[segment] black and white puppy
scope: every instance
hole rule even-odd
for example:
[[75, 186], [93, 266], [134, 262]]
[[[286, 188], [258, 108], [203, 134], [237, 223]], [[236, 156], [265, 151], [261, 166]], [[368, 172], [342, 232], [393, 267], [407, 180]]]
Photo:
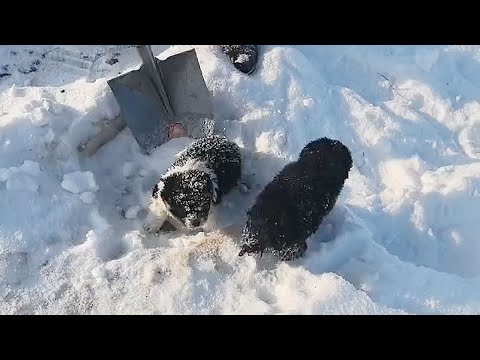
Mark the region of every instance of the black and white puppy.
[[287, 164], [260, 193], [255, 203], [247, 213], [247, 220], [243, 230], [243, 240], [242, 249], [239, 255], [241, 256], [247, 253], [262, 253], [269, 250], [281, 260], [290, 261], [302, 256], [306, 250], [308, 237], [317, 231], [324, 218], [333, 208], [348, 176], [353, 163], [349, 149], [339, 141], [326, 138], [322, 138], [311, 142], [303, 148], [297, 161]]
[[240, 149], [236, 144], [221, 136], [214, 135], [196, 140], [181, 153], [167, 172], [163, 175], [158, 183], [154, 186], [149, 207], [150, 213], [144, 228], [148, 232], [158, 232], [167, 220], [176, 228], [185, 228], [189, 230], [199, 229], [205, 224], [209, 217], [212, 205], [219, 205], [223, 197], [239, 184], [242, 163]]

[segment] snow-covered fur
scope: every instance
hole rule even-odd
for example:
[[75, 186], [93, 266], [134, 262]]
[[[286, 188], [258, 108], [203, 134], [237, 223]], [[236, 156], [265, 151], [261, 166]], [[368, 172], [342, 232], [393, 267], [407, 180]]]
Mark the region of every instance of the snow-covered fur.
[[160, 230], [166, 220], [173, 220], [175, 227], [182, 226], [190, 230], [202, 227], [208, 219], [212, 205], [219, 205], [223, 196], [237, 186], [241, 177], [241, 156], [239, 147], [224, 137], [215, 135], [199, 139], [194, 142], [182, 152], [174, 163], [153, 188], [150, 206], [150, 215], [146, 225], [149, 232]]
[[332, 210], [348, 176], [353, 163], [349, 149], [340, 142], [326, 138], [322, 138], [311, 142], [302, 149], [298, 160], [289, 164], [262, 190], [253, 206], [247, 213], [247, 219], [243, 232], [244, 243], [240, 255], [247, 253], [262, 253], [266, 251], [271, 251], [282, 260], [288, 261], [293, 260], [303, 255], [307, 248], [306, 241], [310, 235], [317, 231], [325, 216]]

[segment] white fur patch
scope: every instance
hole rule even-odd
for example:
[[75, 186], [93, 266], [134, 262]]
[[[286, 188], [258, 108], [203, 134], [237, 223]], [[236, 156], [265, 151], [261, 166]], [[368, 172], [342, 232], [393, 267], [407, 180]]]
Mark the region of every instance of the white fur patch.
[[158, 190], [158, 196], [160, 196], [160, 194], [164, 187], [164, 183], [161, 178], [160, 180], [157, 184]]
[[155, 198], [152, 197], [149, 205], [149, 209], [152, 214], [156, 215], [156, 217], [161, 218], [165, 215], [163, 214], [168, 214], [167, 204], [165, 204], [161, 197]]
[[190, 170], [199, 170], [208, 173], [212, 176], [216, 177], [214, 172], [206, 166], [206, 162], [200, 161], [193, 159], [188, 159], [185, 163], [184, 165], [178, 166], [173, 166], [161, 177], [163, 178], [168, 177], [176, 173], [179, 173], [184, 172]]
[[168, 218], [169, 216], [169, 212], [161, 197], [155, 198], [151, 197], [149, 205], [149, 213], [146, 220], [144, 227], [147, 232], [158, 232]]

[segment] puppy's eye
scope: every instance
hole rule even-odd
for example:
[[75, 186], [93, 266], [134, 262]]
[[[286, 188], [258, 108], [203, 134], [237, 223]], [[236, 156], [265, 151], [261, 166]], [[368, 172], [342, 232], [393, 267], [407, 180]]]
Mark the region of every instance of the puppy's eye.
[[209, 210], [210, 206], [207, 202], [206, 204], [204, 204], [202, 208], [203, 208], [204, 212], [205, 211]]

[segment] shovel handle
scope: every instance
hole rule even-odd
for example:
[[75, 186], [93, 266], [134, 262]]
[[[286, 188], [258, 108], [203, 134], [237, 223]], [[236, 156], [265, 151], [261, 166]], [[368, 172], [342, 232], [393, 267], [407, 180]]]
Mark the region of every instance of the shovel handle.
[[137, 50], [142, 60], [143, 64], [146, 68], [148, 72], [150, 78], [154, 84], [162, 100], [168, 114], [172, 116], [174, 115], [174, 113], [165, 90], [164, 79], [160, 69], [157, 65], [156, 60], [152, 52], [150, 45], [137, 45]]

